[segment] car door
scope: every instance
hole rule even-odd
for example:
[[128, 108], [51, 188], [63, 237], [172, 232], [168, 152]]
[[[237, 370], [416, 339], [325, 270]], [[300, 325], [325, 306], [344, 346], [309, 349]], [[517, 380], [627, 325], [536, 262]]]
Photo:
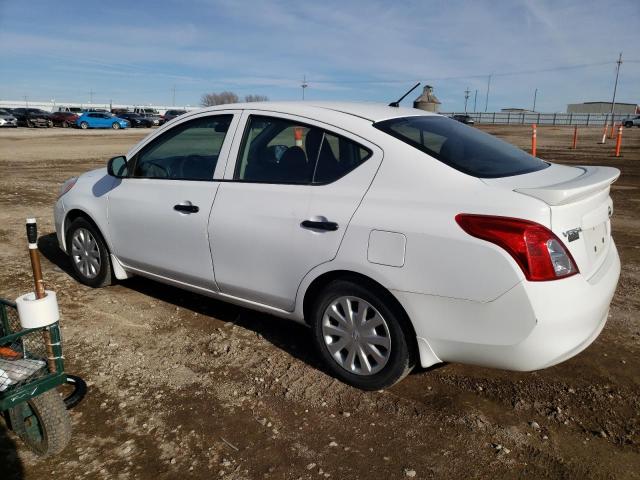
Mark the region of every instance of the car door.
[[222, 175], [239, 116], [232, 111], [222, 111], [188, 118], [152, 139], [128, 158], [128, 174], [109, 194], [109, 231], [115, 255], [129, 269], [140, 273], [153, 275], [212, 291], [216, 290], [207, 230], [211, 209], [219, 184], [218, 180]]
[[372, 180], [383, 156], [378, 147], [348, 133], [332, 129], [312, 120], [281, 114], [247, 111], [243, 115], [244, 134], [235, 141], [230, 163], [215, 200], [209, 229], [216, 281], [221, 293], [289, 311], [293, 310], [298, 287], [303, 278], [312, 268], [334, 258], [351, 218]]

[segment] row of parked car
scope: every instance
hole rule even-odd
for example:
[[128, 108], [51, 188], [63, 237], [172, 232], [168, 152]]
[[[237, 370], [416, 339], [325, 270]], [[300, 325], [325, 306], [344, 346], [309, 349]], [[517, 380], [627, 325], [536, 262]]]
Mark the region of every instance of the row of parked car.
[[143, 127], [148, 128], [161, 125], [185, 113], [185, 110], [167, 110], [164, 115], [160, 115], [156, 110], [148, 108], [136, 108], [132, 110], [116, 109], [111, 111], [104, 109], [97, 109], [83, 110], [73, 107], [60, 107], [59, 111], [49, 112], [36, 108], [6, 108], [0, 109], [0, 127], [43, 127], [48, 128], [56, 126], [65, 128], [70, 127], [75, 127], [83, 129], [94, 128], [109, 128], [113, 129]]

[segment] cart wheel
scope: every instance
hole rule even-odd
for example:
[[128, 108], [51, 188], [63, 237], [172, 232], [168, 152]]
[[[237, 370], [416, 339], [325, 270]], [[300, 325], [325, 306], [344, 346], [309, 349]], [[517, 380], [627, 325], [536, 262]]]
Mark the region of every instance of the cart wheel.
[[9, 410], [9, 415], [12, 429], [27, 445], [33, 452], [42, 457], [58, 454], [66, 447], [71, 438], [71, 423], [62, 398], [57, 391], [53, 389], [20, 404]]

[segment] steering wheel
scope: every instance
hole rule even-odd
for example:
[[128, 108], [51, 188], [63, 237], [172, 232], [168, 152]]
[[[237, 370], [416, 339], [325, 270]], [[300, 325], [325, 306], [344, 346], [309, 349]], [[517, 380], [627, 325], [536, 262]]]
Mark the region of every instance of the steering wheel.
[[[169, 172], [167, 168], [155, 162], [150, 161], [144, 163], [144, 171], [142, 176], [147, 177], [169, 178]], [[155, 173], [154, 169], [162, 174], [162, 175]]]

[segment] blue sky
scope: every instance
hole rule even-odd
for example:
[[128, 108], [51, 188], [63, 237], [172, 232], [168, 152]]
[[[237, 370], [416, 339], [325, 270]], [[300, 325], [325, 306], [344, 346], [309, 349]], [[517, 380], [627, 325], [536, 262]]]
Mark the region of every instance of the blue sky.
[[506, 107], [532, 107], [534, 89], [538, 89], [537, 111], [564, 111], [567, 103], [611, 99], [617, 54], [624, 52], [617, 101], [640, 103], [640, 0], [472, 1], [262, 1], [205, 0], [181, 1], [16, 1], [0, 0], [0, 100], [20, 99], [88, 102], [91, 90], [95, 102], [171, 104], [175, 85], [176, 105], [197, 105], [204, 92], [230, 90], [242, 95], [253, 93], [266, 95], [273, 100], [299, 100], [303, 75], [308, 79], [306, 98], [388, 102], [398, 97], [416, 81], [432, 84], [445, 112], [464, 109], [464, 89], [470, 88], [469, 110], [473, 108], [474, 93], [478, 88], [478, 110], [484, 111], [487, 76], [493, 72], [488, 111]]

